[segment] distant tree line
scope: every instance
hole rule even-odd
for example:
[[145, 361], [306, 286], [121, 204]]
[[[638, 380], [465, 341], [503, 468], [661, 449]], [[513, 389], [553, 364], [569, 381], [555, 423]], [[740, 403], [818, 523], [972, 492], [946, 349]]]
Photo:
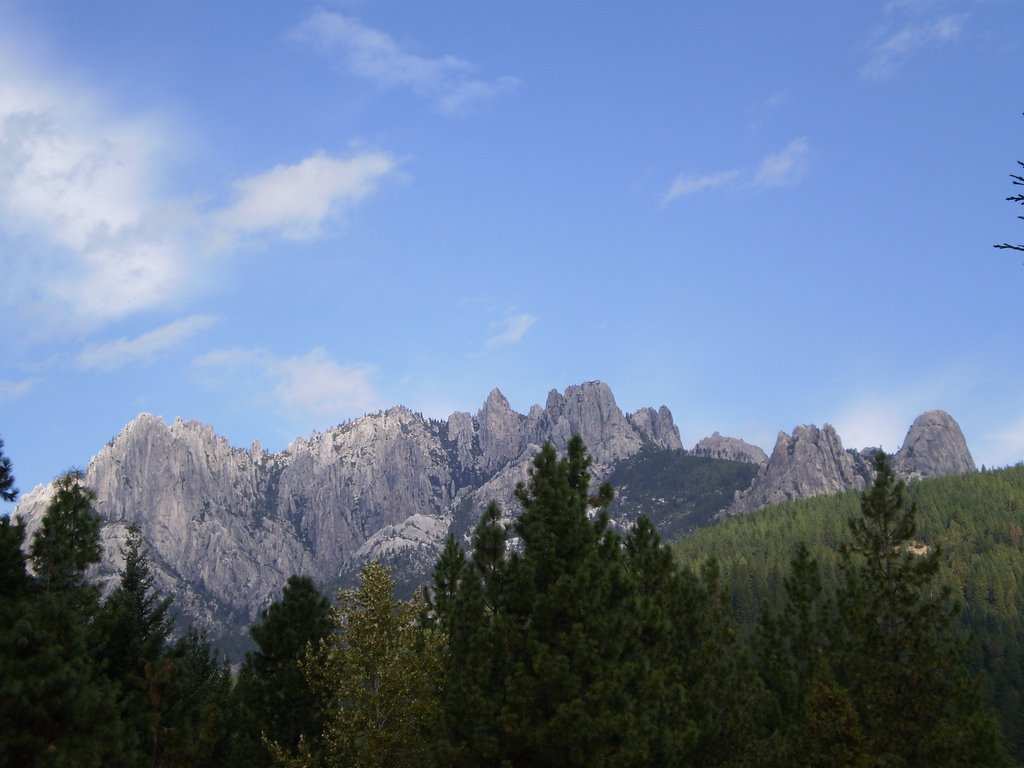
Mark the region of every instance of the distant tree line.
[[[679, 558], [643, 516], [625, 537], [612, 530], [605, 510], [614, 495], [608, 483], [590, 492], [590, 456], [577, 436], [562, 457], [548, 444], [534, 458], [529, 480], [515, 490], [523, 512], [508, 524], [497, 504], [489, 505], [471, 535], [471, 548], [451, 537], [435, 567], [432, 584], [410, 601], [396, 600], [391, 572], [378, 562], [365, 566], [358, 587], [341, 593], [333, 607], [308, 578], [295, 576], [250, 631], [257, 646], [234, 675], [199, 635], [171, 641], [170, 600], [156, 594], [140, 533], [128, 533], [120, 582], [104, 602], [84, 577], [99, 555], [98, 520], [91, 510], [92, 495], [75, 473], [62, 477], [26, 560], [21, 523], [0, 519], [0, 724], [0, 764], [91, 766], [433, 766], [996, 766], [1011, 765], [996, 721], [971, 674], [971, 648], [956, 624], [958, 605], [944, 575], [944, 551], [918, 537], [917, 510], [883, 454], [878, 456], [876, 483], [865, 492], [824, 568], [813, 545], [795, 547], [777, 575], [782, 586], [749, 623], [736, 618], [735, 569], [708, 557]], [[0, 460], [0, 490], [13, 489], [9, 463]]]

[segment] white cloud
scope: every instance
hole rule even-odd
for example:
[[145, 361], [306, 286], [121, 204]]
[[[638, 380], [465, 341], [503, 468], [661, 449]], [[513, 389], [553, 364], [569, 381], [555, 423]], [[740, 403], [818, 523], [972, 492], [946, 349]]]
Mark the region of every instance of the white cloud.
[[326, 221], [369, 197], [398, 164], [389, 153], [367, 151], [339, 158], [320, 151], [293, 165], [280, 165], [236, 182], [234, 202], [218, 210], [200, 211], [194, 203], [172, 198], [164, 187], [164, 161], [173, 153], [172, 130], [161, 120], [120, 115], [105, 106], [100, 95], [86, 87], [66, 85], [58, 78], [25, 72], [0, 43], [0, 239], [0, 295], [0, 305], [11, 306], [36, 336], [79, 335], [138, 312], [174, 304], [196, 287], [213, 265], [210, 256], [224, 256], [242, 235], [299, 239], [319, 235]]
[[78, 366], [85, 369], [112, 370], [133, 362], [152, 360], [158, 353], [181, 343], [198, 332], [208, 327], [216, 321], [214, 317], [199, 315], [192, 315], [132, 338], [121, 338], [108, 343], [87, 345], [77, 357]]
[[871, 54], [861, 71], [862, 76], [869, 79], [884, 79], [893, 75], [903, 61], [919, 50], [933, 44], [949, 43], [958, 39], [969, 17], [968, 13], [945, 15], [925, 23], [907, 25], [894, 32], [887, 32], [881, 35], [882, 39], [871, 48]]
[[485, 341], [485, 348], [489, 349], [498, 346], [516, 343], [520, 341], [526, 333], [536, 322], [537, 318], [527, 313], [509, 314], [500, 324], [492, 335]]
[[790, 142], [784, 149], [779, 152], [765, 156], [760, 162], [751, 183], [756, 188], [765, 188], [787, 186], [797, 183], [801, 179], [807, 168], [810, 146], [807, 137], [799, 137]]
[[42, 379], [38, 378], [29, 378], [15, 381], [0, 380], [0, 402], [15, 400], [27, 395]]
[[672, 182], [669, 188], [663, 196], [661, 205], [665, 206], [677, 198], [687, 196], [725, 185], [735, 180], [739, 175], [739, 171], [734, 169], [698, 176], [687, 174], [680, 174]]
[[294, 165], [279, 165], [268, 171], [236, 182], [237, 199], [234, 204], [218, 212], [216, 218], [219, 227], [229, 233], [248, 233], [274, 229], [288, 239], [304, 239], [318, 235], [322, 224], [330, 215], [338, 213], [345, 207], [362, 201], [376, 189], [382, 179], [394, 171], [397, 162], [389, 153], [367, 152], [347, 158], [331, 157], [321, 151]]
[[322, 348], [316, 348], [304, 355], [285, 358], [275, 356], [264, 350], [243, 348], [213, 352], [196, 358], [194, 362], [200, 366], [231, 371], [241, 369], [254, 371], [272, 387], [273, 395], [281, 405], [289, 409], [332, 419], [341, 419], [360, 415], [379, 407], [379, 397], [370, 380], [374, 368], [360, 364], [340, 364], [331, 359]]
[[97, 99], [81, 89], [63, 89], [44, 80], [22, 74], [5, 59], [0, 77], [0, 227], [19, 240], [18, 252], [0, 256], [0, 265], [8, 279], [4, 299], [13, 302], [37, 301], [39, 316], [60, 317], [67, 326], [82, 329], [164, 302], [178, 293], [187, 272], [182, 242], [165, 229], [166, 216], [157, 183], [160, 170], [157, 159], [166, 149], [163, 129], [153, 121], [123, 119], [105, 114]]
[[473, 65], [462, 59], [449, 55], [431, 58], [409, 52], [390, 36], [339, 13], [320, 10], [313, 14], [292, 33], [295, 39], [313, 44], [324, 53], [339, 53], [345, 70], [352, 76], [362, 78], [382, 87], [405, 87], [422, 97], [432, 99], [439, 110], [447, 114], [457, 114], [503, 90], [516, 87], [519, 83], [518, 78], [507, 76], [488, 81], [475, 77]]

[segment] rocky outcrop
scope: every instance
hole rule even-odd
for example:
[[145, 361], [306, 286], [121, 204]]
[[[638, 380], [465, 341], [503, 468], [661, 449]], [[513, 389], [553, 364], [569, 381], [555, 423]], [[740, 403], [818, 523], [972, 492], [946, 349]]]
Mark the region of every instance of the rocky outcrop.
[[482, 471], [489, 473], [499, 470], [519, 455], [524, 447], [524, 425], [525, 417], [513, 411], [504, 395], [496, 387], [488, 396], [476, 419], [477, 434], [480, 453], [477, 463]]
[[634, 454], [642, 447], [645, 438], [630, 423], [619, 408], [609, 387], [601, 381], [593, 381], [568, 387], [563, 396], [555, 390], [550, 391], [543, 411], [530, 410], [539, 417], [535, 422], [527, 420], [527, 444], [538, 445], [550, 440], [559, 451], [564, 450], [570, 437], [577, 434], [582, 437], [599, 469], [608, 469], [613, 462]]
[[[877, 449], [845, 450], [837, 433], [828, 423], [822, 429], [812, 426], [798, 426], [791, 435], [780, 433], [771, 457], [748, 491], [738, 493], [727, 514], [732, 515], [749, 512], [761, 507], [794, 499], [863, 489], [874, 480], [873, 457]], [[893, 458], [893, 466], [898, 476], [906, 480], [972, 472], [976, 468], [959, 426], [951, 416], [943, 411], [934, 410], [922, 414], [913, 423], [902, 446]]]
[[862, 490], [871, 479], [871, 470], [865, 458], [858, 453], [844, 450], [841, 439], [832, 426], [826, 423], [823, 428], [805, 425], [797, 427], [791, 436], [780, 431], [774, 449], [763, 471], [755, 480], [751, 488], [746, 492], [738, 493], [729, 514], [742, 514], [772, 504], [819, 495], [836, 493], [852, 489]]
[[[617, 460], [634, 454], [645, 444], [677, 448], [678, 432], [664, 406], [639, 428], [622, 415], [608, 386], [601, 382], [591, 382], [548, 394], [546, 407], [534, 406], [526, 416], [515, 412], [498, 389], [491, 392], [476, 416], [457, 411], [446, 421], [429, 420], [400, 406], [295, 441], [284, 452], [268, 453], [255, 443], [249, 450], [232, 447], [208, 425], [178, 420], [169, 425], [157, 416], [141, 414], [90, 461], [85, 482], [97, 492], [96, 508], [103, 519], [104, 559], [96, 578], [112, 582], [120, 565], [119, 548], [129, 524], [141, 527], [160, 590], [173, 595], [188, 618], [216, 633], [223, 624], [247, 625], [278, 592], [290, 574], [308, 574], [321, 583], [334, 583], [370, 558], [397, 559], [429, 568], [440, 551], [456, 511], [474, 521], [487, 500], [498, 499], [514, 514], [513, 493], [540, 444], [551, 440], [562, 451], [571, 435], [581, 434], [595, 459], [594, 474], [600, 480]], [[28, 521], [30, 537], [49, 503], [48, 488], [39, 488], [23, 497], [16, 511]]]
[[932, 410], [917, 417], [910, 428], [902, 445], [894, 457], [894, 467], [899, 474], [908, 479], [927, 477], [937, 477], [952, 474], [963, 474], [976, 471], [976, 467], [958, 423], [946, 411]]
[[755, 464], [764, 467], [768, 462], [768, 457], [762, 449], [738, 438], [724, 437], [717, 431], [710, 436], [704, 438], [698, 442], [692, 451], [692, 455]]
[[647, 440], [654, 444], [672, 449], [683, 449], [678, 430], [667, 407], [661, 406], [657, 411], [649, 407], [641, 409], [627, 416], [629, 423]]

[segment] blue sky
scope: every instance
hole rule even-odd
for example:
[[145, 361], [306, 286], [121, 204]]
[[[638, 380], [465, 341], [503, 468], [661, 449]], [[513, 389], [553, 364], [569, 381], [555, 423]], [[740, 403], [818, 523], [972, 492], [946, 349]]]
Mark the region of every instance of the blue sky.
[[140, 411], [207, 422], [237, 445], [283, 449], [292, 438], [398, 403], [442, 419], [455, 409], [475, 412], [496, 385], [522, 413], [553, 389], [596, 378], [608, 381], [624, 410], [668, 404], [688, 447], [715, 429], [772, 448], [776, 433], [803, 423], [833, 423], [848, 446], [897, 448], [914, 415], [943, 407], [961, 423], [977, 462], [1000, 466], [1024, 459], [1024, 258], [991, 244], [1024, 241], [1024, 224], [1006, 198], [1017, 158], [1024, 158], [1024, 90], [1019, 79], [1024, 6], [1020, 0], [878, 0], [695, 3], [253, 2], [0, 0], [0, 305], [3, 315], [0, 427], [22, 491], [88, 459]]

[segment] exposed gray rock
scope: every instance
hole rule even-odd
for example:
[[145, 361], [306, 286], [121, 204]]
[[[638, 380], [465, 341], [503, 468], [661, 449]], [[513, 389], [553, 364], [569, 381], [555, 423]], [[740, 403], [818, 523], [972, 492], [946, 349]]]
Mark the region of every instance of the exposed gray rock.
[[768, 457], [762, 449], [738, 438], [724, 437], [717, 431], [710, 436], [704, 438], [697, 443], [692, 452], [693, 455], [697, 456], [756, 464], [763, 467], [768, 464]]
[[518, 456], [523, 447], [523, 425], [525, 420], [523, 416], [514, 412], [503, 394], [496, 388], [491, 391], [477, 416], [478, 438], [480, 450], [479, 465], [486, 472], [496, 471]]
[[976, 467], [959, 425], [949, 414], [941, 410], [931, 410], [917, 417], [910, 428], [901, 447], [894, 457], [894, 467], [899, 474], [908, 479], [942, 476], [952, 474], [963, 474], [976, 471]]
[[627, 416], [629, 423], [649, 441], [663, 447], [674, 449], [682, 449], [682, 445], [678, 430], [667, 407], [663, 405], [657, 411], [649, 407], [643, 408]]
[[398, 524], [386, 526], [375, 533], [356, 551], [354, 559], [358, 562], [386, 559], [411, 549], [422, 552], [426, 560], [431, 564], [436, 561], [442, 550], [442, 546], [448, 531], [450, 520], [447, 516], [441, 517], [418, 514], [410, 517]]
[[805, 425], [796, 427], [792, 435], [780, 432], [774, 449], [764, 469], [747, 492], [738, 493], [728, 514], [742, 514], [769, 505], [800, 498], [836, 493], [853, 489], [862, 490], [871, 479], [870, 466], [859, 453], [844, 450], [841, 440], [831, 425], [825, 424], [823, 428]]
[[[812, 426], [797, 427], [792, 436], [780, 433], [774, 450], [764, 469], [748, 491], [738, 494], [726, 514], [741, 514], [769, 505], [793, 499], [853, 490], [861, 490], [874, 480], [873, 458], [878, 449], [844, 450], [839, 437], [827, 423], [822, 430]], [[959, 426], [949, 413], [933, 409], [919, 416], [913, 423], [902, 446], [892, 461], [897, 475], [906, 480], [972, 472], [976, 468]]]
[[643, 444], [643, 438], [627, 420], [617, 405], [609, 387], [601, 381], [593, 381], [568, 387], [562, 396], [555, 390], [550, 391], [541, 417], [527, 436], [528, 442], [537, 445], [550, 440], [559, 452], [564, 450], [571, 436], [577, 434], [582, 437], [594, 460], [598, 473], [608, 468], [615, 461], [635, 454]]
[[[525, 480], [532, 457], [545, 440], [563, 451], [571, 434], [581, 434], [595, 459], [594, 475], [602, 480], [616, 460], [635, 454], [645, 442], [676, 448], [678, 433], [665, 407], [640, 430], [623, 417], [609, 388], [601, 382], [591, 382], [548, 395], [547, 408], [533, 407], [527, 417], [513, 411], [499, 390], [492, 391], [475, 418], [458, 411], [445, 422], [428, 420], [400, 406], [294, 441], [284, 452], [268, 453], [257, 443], [248, 450], [233, 447], [207, 425], [177, 420], [169, 426], [159, 417], [142, 413], [90, 461], [85, 482], [97, 492], [96, 509], [106, 523], [102, 530], [104, 558], [95, 578], [110, 584], [121, 564], [119, 548], [129, 523], [140, 527], [149, 551], [159, 589], [176, 596], [177, 604], [191, 620], [217, 634], [224, 624], [247, 625], [292, 574], [308, 574], [321, 583], [332, 583], [372, 557], [397, 558], [429, 568], [442, 544], [456, 509], [475, 520], [486, 501], [497, 499], [514, 515], [513, 493], [516, 483]], [[30, 534], [40, 522], [49, 499], [49, 489], [42, 487], [24, 495], [16, 511], [27, 519]]]

